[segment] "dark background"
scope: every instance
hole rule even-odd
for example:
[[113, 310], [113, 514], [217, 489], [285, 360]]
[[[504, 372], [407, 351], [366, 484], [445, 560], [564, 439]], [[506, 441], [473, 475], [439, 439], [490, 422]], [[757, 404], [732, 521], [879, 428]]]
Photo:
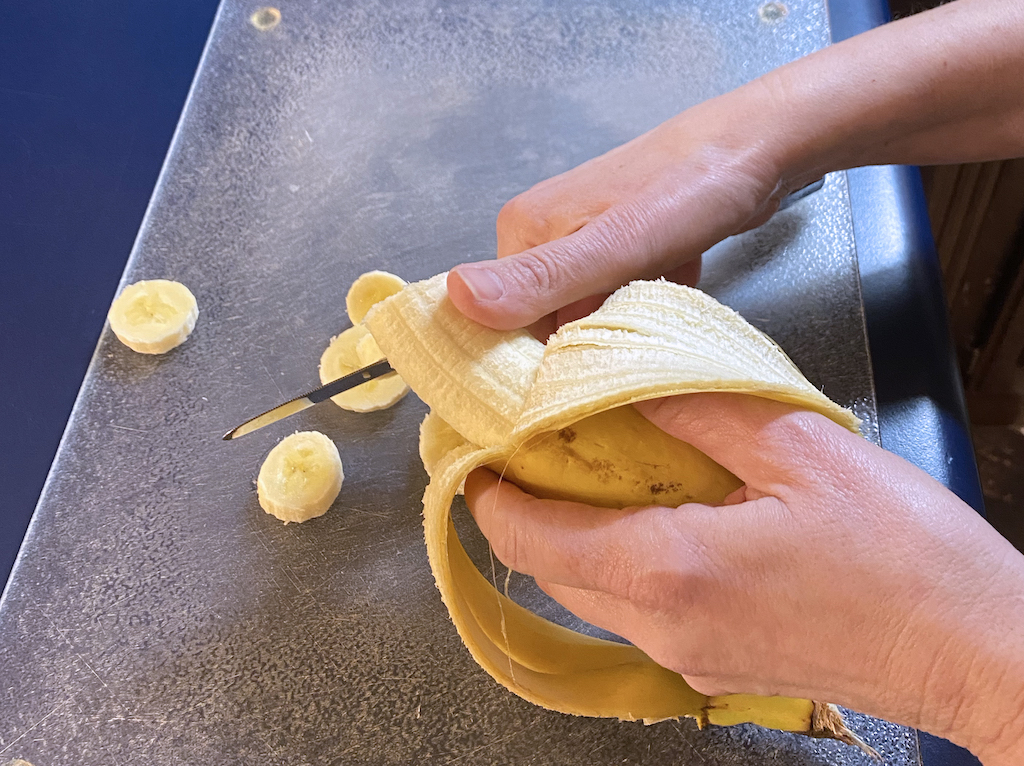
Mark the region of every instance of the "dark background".
[[5, 583], [57, 447], [161, 167], [216, 10], [217, 0], [143, 0], [33, 1], [4, 4], [0, 32], [0, 587]]

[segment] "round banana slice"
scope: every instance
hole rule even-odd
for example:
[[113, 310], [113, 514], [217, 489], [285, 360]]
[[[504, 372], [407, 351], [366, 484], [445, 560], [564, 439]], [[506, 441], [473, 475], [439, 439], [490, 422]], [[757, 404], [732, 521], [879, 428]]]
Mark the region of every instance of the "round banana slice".
[[373, 305], [384, 299], [401, 291], [408, 284], [401, 278], [388, 272], [376, 270], [362, 274], [351, 286], [346, 296], [346, 308], [350, 319], [355, 326], [361, 323], [366, 314]]
[[[320, 359], [319, 375], [322, 383], [326, 383], [380, 360], [384, 357], [369, 331], [363, 325], [357, 325], [334, 337]], [[408, 393], [409, 389], [404, 380], [395, 373], [362, 384], [333, 397], [332, 401], [344, 409], [357, 412], [368, 412], [382, 409], [392, 406]]]
[[[419, 454], [425, 470], [430, 478], [434, 477], [438, 464], [451, 452], [468, 444], [465, 438], [431, 409], [426, 415], [419, 428]], [[456, 494], [464, 494], [464, 479], [458, 489]]]
[[258, 498], [262, 509], [286, 523], [293, 522], [299, 523], [324, 514], [330, 507], [339, 493], [345, 477], [339, 453], [334, 443], [322, 433], [310, 431], [295, 433], [285, 438], [272, 449], [262, 464], [257, 481]]
[[112, 304], [108, 316], [111, 328], [121, 342], [136, 352], [148, 354], [162, 354], [183, 343], [194, 328], [198, 315], [198, 307], [195, 297], [187, 287], [178, 282], [160, 279], [137, 282], [125, 288]]

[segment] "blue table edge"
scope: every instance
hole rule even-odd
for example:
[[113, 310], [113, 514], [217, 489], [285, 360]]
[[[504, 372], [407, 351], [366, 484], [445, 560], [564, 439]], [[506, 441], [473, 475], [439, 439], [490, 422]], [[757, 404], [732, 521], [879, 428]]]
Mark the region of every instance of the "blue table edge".
[[[871, 358], [875, 377], [881, 445], [927, 471], [984, 516], [984, 503], [970, 432], [968, 415], [954, 349], [949, 334], [940, 266], [932, 236], [919, 170], [912, 167], [865, 167], [847, 172]], [[890, 21], [890, 12], [886, 0], [828, 0], [834, 43]], [[970, 753], [946, 740], [918, 731], [918, 746], [922, 766], [980, 766], [980, 761]], [[941, 448], [924, 453], [911, 448], [915, 442], [914, 425], [900, 406], [909, 397], [916, 397], [918, 406], [928, 407], [939, 432]], [[909, 387], [896, 379], [884, 379], [878, 371], [900, 369], [905, 358], [919, 359], [927, 355], [932, 366]], [[901, 321], [897, 327], [892, 320], [897, 316]]]

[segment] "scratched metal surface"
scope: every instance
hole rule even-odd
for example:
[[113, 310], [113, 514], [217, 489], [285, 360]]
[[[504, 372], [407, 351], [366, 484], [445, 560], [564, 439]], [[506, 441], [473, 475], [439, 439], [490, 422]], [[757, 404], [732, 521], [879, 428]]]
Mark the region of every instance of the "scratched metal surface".
[[[700, 731], [688, 720], [652, 726], [570, 718], [529, 705], [495, 685], [463, 650], [434, 589], [421, 538], [419, 499], [425, 482], [414, 444], [424, 406], [411, 396], [390, 411], [358, 416], [327, 404], [233, 444], [218, 439], [229, 426], [317, 382], [317, 359], [328, 338], [345, 327], [343, 295], [354, 276], [380, 266], [413, 280], [494, 252], [494, 218], [502, 202], [533, 183], [608, 149], [684, 108], [827, 43], [829, 26], [822, 2], [795, 1], [781, 20], [758, 13], [757, 2], [540, 0], [281, 2], [281, 24], [262, 32], [250, 22], [253, 4], [226, 0], [124, 279], [181, 279], [198, 295], [199, 326], [185, 345], [161, 358], [135, 355], [104, 333], [0, 610], [0, 762], [19, 757], [35, 764], [263, 764], [459, 762], [477, 764], [868, 764], [864, 755], [840, 745], [746, 727]], [[864, 416], [872, 436], [874, 412], [845, 179], [840, 173], [820, 192], [710, 256], [704, 286], [774, 335], [814, 382]], [[349, 478], [332, 512], [306, 524], [285, 526], [260, 511], [252, 482], [261, 460], [277, 439], [297, 428], [322, 430], [338, 442]], [[919, 764], [914, 732], [854, 714], [852, 725], [895, 765]], [[556, 612], [516, 579], [513, 590], [541, 611]], [[480, 537], [466, 528], [467, 545], [483, 567], [488, 559]]]

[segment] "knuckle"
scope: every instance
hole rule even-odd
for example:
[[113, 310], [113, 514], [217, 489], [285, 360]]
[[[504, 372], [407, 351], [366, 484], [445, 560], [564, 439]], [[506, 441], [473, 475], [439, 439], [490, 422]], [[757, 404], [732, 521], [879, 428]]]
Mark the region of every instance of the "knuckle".
[[595, 245], [594, 249], [609, 253], [628, 253], [632, 261], [641, 258], [640, 269], [646, 268], [650, 254], [658, 249], [653, 229], [650, 212], [646, 206], [638, 204], [620, 204], [613, 208], [605, 215], [594, 221], [590, 228], [590, 239]]
[[497, 228], [500, 233], [517, 232], [524, 218], [522, 214], [522, 205], [518, 197], [510, 200], [503, 205], [498, 214], [496, 221]]
[[[710, 661], [706, 652], [701, 650], [694, 644], [688, 642], [683, 646], [676, 648], [673, 659], [676, 665], [673, 669], [688, 679], [707, 679], [716, 675], [718, 670]], [[711, 686], [712, 682], [706, 685]]]
[[649, 549], [653, 552], [642, 566], [637, 566], [635, 558], [632, 565], [624, 566], [619, 578], [624, 586], [623, 595], [631, 602], [644, 609], [659, 612], [669, 612], [681, 615], [694, 612], [703, 612], [714, 586], [714, 573], [706, 546], [692, 536], [680, 530], [673, 520], [673, 516], [686, 510], [665, 509], [649, 520], [649, 534], [654, 543]]
[[819, 414], [798, 409], [772, 423], [772, 442], [778, 446], [777, 452], [785, 462], [783, 476], [802, 485], [820, 484], [827, 473], [847, 474], [844, 468], [851, 460], [846, 447], [845, 430]]
[[711, 145], [704, 145], [695, 151], [691, 158], [692, 166], [701, 178], [728, 204], [737, 210], [753, 211], [759, 208], [774, 192], [777, 182], [772, 168], [753, 154]]
[[632, 279], [660, 275], [663, 258], [648, 213], [634, 206], [620, 205], [565, 231], [566, 237], [550, 248], [547, 254], [555, 265], [564, 271], [567, 279], [575, 276], [578, 281], [586, 277], [590, 282], [591, 292], [602, 290], [611, 292]]
[[689, 679], [690, 677], [705, 678], [715, 675], [719, 671], [708, 655], [707, 648], [687, 637], [681, 637], [675, 634], [659, 631], [657, 635], [652, 637], [641, 646], [642, 650], [659, 665], [670, 669]]
[[524, 287], [546, 293], [563, 283], [563, 270], [560, 265], [558, 259], [542, 255], [532, 251], [526, 251], [518, 256], [515, 261], [518, 277], [523, 283]]
[[508, 201], [499, 211], [496, 224], [500, 236], [517, 238], [525, 247], [535, 246], [551, 239], [553, 234], [552, 222], [545, 206], [535, 202], [528, 191]]

